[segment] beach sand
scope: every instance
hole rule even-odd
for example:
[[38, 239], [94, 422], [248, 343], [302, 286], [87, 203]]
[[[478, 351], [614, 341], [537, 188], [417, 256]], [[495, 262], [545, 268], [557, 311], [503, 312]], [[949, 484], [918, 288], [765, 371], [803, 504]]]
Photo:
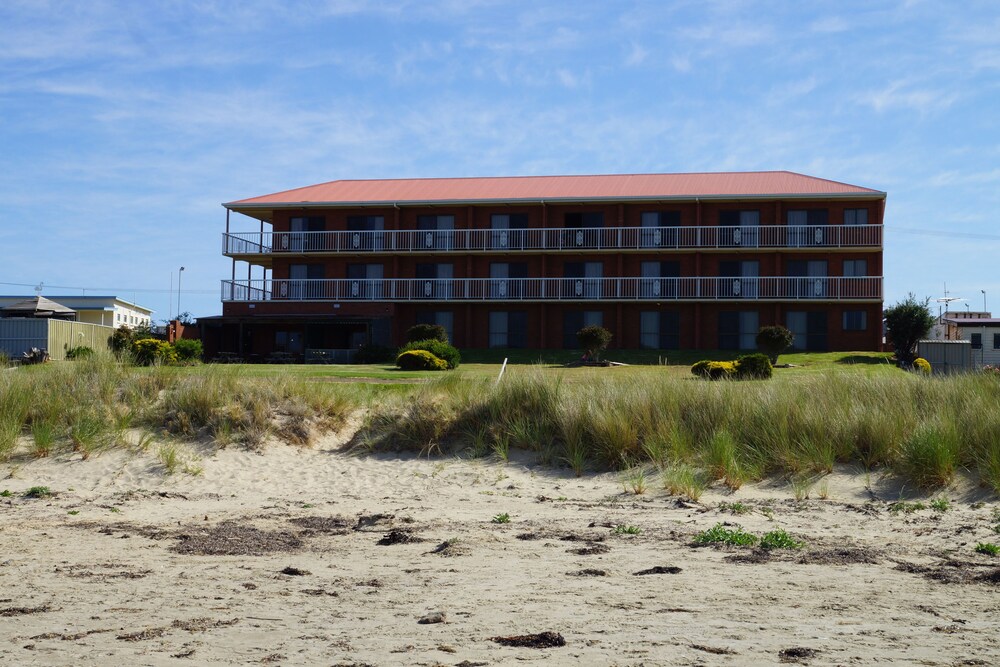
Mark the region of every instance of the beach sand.
[[[533, 464], [528, 454], [507, 462], [389, 455], [353, 456], [340, 451], [345, 435], [321, 438], [311, 449], [272, 443], [261, 453], [190, 445], [202, 453], [202, 475], [167, 474], [153, 455], [110, 451], [83, 461], [71, 454], [4, 465], [0, 513], [0, 665], [502, 665], [506, 664], [625, 665], [859, 664], [1000, 665], [1000, 558], [974, 553], [977, 542], [998, 542], [994, 501], [966, 485], [949, 489], [950, 511], [890, 512], [890, 503], [906, 493], [891, 481], [844, 468], [825, 478], [800, 502], [782, 480], [746, 486], [733, 494], [713, 486], [695, 503], [666, 495], [653, 475], [644, 495], [626, 492], [617, 473], [583, 475]], [[799, 550], [693, 547], [692, 536], [724, 521], [760, 535], [780, 527], [807, 544]], [[566, 642], [560, 646], [508, 646], [494, 638], [556, 633]], [[55, 495], [38, 499], [23, 496], [33, 486], [47, 486]], [[738, 500], [752, 510], [740, 516], [718, 507]], [[544, 635], [536, 643], [560, 643], [555, 635]], [[636, 527], [641, 533], [625, 534], [617, 526]]]

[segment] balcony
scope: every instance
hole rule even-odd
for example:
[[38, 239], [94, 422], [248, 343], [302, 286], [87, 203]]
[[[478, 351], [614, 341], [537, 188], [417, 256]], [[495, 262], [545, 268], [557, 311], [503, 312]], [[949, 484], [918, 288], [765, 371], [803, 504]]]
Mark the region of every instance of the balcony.
[[744, 278], [698, 277], [663, 278], [629, 277], [602, 278], [533, 278], [511, 279], [474, 278], [458, 279], [387, 279], [369, 280], [335, 279], [301, 280], [280, 279], [222, 280], [222, 302], [485, 302], [692, 301], [877, 301], [882, 300], [882, 277], [766, 277]]
[[572, 251], [646, 251], [714, 249], [732, 251], [747, 249], [846, 248], [870, 248], [878, 251], [882, 245], [882, 225], [856, 225], [789, 226], [777, 225], [750, 227], [621, 227], [599, 228], [492, 229], [422, 231], [406, 230], [298, 232], [256, 232], [223, 234], [223, 255], [235, 257], [320, 254], [485, 253]]

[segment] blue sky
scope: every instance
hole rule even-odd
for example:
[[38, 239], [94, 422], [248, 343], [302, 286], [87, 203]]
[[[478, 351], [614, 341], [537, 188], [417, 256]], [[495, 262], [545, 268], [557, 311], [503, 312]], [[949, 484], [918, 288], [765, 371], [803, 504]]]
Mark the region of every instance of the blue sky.
[[176, 269], [185, 266], [181, 309], [200, 316], [220, 313], [219, 281], [231, 273], [221, 251], [225, 201], [341, 178], [713, 171], [786, 169], [888, 191], [885, 246], [886, 301], [952, 292], [980, 310], [983, 289], [999, 313], [1000, 172], [1000, 6], [994, 1], [782, 2], [742, 0], [654, 1], [387, 0], [74, 2], [5, 0], [0, 6], [0, 278], [0, 293], [33, 293], [30, 285], [45, 281], [45, 293], [113, 293], [156, 309], [157, 320], [176, 310]]

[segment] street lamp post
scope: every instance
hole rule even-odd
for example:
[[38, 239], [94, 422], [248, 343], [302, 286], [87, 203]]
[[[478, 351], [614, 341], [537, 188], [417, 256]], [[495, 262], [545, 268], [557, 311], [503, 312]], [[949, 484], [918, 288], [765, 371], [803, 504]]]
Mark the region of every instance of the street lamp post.
[[181, 310], [181, 284], [182, 272], [186, 269], [183, 266], [179, 268], [178, 275], [178, 283], [177, 306], [177, 314], [176, 316], [179, 321]]
[[986, 292], [985, 290], [981, 290], [982, 296], [983, 294], [984, 304], [984, 315], [988, 316]]

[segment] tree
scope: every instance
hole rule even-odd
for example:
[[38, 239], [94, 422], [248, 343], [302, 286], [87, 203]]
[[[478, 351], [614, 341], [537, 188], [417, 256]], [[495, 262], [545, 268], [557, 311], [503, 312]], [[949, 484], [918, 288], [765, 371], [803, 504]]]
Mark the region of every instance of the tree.
[[590, 325], [582, 328], [576, 334], [581, 349], [584, 350], [588, 357], [594, 361], [598, 361], [600, 352], [605, 349], [610, 342], [612, 338], [611, 332], [601, 326]]
[[918, 301], [914, 294], [910, 293], [906, 299], [885, 310], [885, 318], [888, 337], [893, 346], [897, 360], [901, 365], [910, 366], [916, 357], [915, 350], [917, 342], [925, 337], [936, 322], [928, 307], [930, 299], [926, 297], [922, 302]]
[[791, 347], [794, 341], [794, 334], [783, 325], [761, 327], [756, 337], [756, 343], [759, 350], [763, 353], [767, 355], [772, 365], [776, 365], [779, 355]]

